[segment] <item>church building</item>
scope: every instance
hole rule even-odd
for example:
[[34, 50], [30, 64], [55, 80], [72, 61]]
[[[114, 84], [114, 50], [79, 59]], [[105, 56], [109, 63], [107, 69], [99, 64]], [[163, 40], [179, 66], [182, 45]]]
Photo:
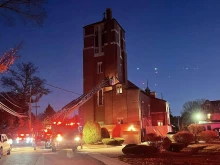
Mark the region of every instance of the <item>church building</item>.
[[109, 7], [105, 13], [104, 18], [100, 21], [85, 26], [84, 29], [83, 68], [83, 93], [86, 93], [99, 84], [106, 78], [113, 78], [113, 83], [102, 88], [90, 99], [79, 108], [79, 114], [82, 119], [84, 124], [90, 120], [97, 121], [102, 127], [106, 127], [111, 132], [115, 125], [121, 125], [122, 131], [121, 129], [122, 135], [127, 143], [134, 142], [139, 143], [146, 133], [155, 132], [161, 135], [170, 131], [169, 104], [167, 101], [156, 97], [156, 93], [151, 91], [148, 87], [144, 91], [128, 80], [127, 65], [127, 59], [126, 44], [125, 31], [118, 21], [112, 17], [112, 11]]

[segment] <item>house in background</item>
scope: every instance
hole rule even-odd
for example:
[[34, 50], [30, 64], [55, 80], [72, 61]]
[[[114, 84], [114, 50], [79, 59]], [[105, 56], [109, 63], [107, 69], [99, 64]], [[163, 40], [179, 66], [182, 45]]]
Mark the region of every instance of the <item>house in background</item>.
[[151, 91], [147, 86], [145, 92], [127, 79], [127, 58], [125, 36], [125, 31], [119, 23], [112, 16], [112, 11], [108, 8], [102, 20], [85, 26], [84, 31], [83, 66], [83, 93], [85, 94], [95, 87], [96, 87], [107, 77], [112, 79], [112, 83], [103, 87], [79, 108], [79, 116], [83, 119], [82, 124], [85, 124], [88, 120], [96, 121], [103, 127], [105, 127], [109, 130], [110, 134], [116, 125], [120, 125], [121, 131], [121, 136], [125, 138], [125, 143], [140, 143], [146, 133], [154, 132], [160, 135], [165, 135], [166, 133], [171, 131], [170, 121], [169, 106], [168, 102], [162, 99], [156, 98], [156, 93]]
[[204, 114], [206, 119], [206, 120], [213, 121], [220, 121], [220, 100], [210, 101], [211, 100], [206, 100], [202, 106], [201, 107], [204, 111], [207, 114]]

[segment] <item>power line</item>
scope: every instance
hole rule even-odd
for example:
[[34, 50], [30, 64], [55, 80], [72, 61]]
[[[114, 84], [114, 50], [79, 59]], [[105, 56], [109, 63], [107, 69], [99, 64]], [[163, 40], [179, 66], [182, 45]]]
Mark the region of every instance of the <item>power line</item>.
[[26, 113], [20, 113], [16, 112], [9, 108], [1, 102], [0, 103], [0, 108], [9, 113], [15, 116], [20, 117], [26, 117], [28, 116], [24, 114]]
[[4, 94], [9, 98], [8, 100], [6, 97], [1, 94], [0, 95], [7, 101], [13, 105], [19, 108], [24, 109], [26, 109], [17, 105], [11, 101], [9, 99], [11, 99], [5, 92]]
[[[76, 92], [71, 91], [58, 87], [55, 86], [47, 83], [43, 82], [44, 84], [52, 87], [55, 88], [68, 92], [73, 93], [79, 95], [83, 95]], [[18, 73], [13, 70], [7, 69], [10, 71], [15, 73], [16, 74], [20, 75], [22, 79], [26, 79], [23, 77], [22, 78], [22, 74]]]
[[43, 84], [45, 84], [52, 87], [62, 90], [68, 92], [73, 93], [79, 95], [83, 95], [72, 91], [71, 91], [58, 87], [45, 83]]

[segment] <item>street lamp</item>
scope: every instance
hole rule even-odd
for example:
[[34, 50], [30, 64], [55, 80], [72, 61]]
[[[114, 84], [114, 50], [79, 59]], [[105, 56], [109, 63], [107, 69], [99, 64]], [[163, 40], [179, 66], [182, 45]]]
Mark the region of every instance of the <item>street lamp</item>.
[[200, 120], [201, 118], [201, 114], [197, 114], [196, 116], [197, 120]]
[[195, 125], [198, 121], [199, 124], [199, 122], [202, 118], [203, 117], [201, 113], [196, 113], [194, 116], [195, 120]]

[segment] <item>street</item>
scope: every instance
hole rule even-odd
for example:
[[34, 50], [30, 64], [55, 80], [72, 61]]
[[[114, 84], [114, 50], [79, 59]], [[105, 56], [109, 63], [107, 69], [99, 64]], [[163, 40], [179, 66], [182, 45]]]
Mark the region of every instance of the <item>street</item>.
[[17, 146], [12, 148], [11, 155], [4, 155], [0, 160], [0, 165], [85, 165], [103, 165], [105, 164], [100, 161], [95, 159], [88, 155], [87, 152], [77, 152], [73, 153], [71, 149], [65, 149], [59, 150], [56, 152], [51, 152], [51, 149], [44, 149], [44, 147], [39, 147], [35, 150], [31, 147], [21, 146]]

